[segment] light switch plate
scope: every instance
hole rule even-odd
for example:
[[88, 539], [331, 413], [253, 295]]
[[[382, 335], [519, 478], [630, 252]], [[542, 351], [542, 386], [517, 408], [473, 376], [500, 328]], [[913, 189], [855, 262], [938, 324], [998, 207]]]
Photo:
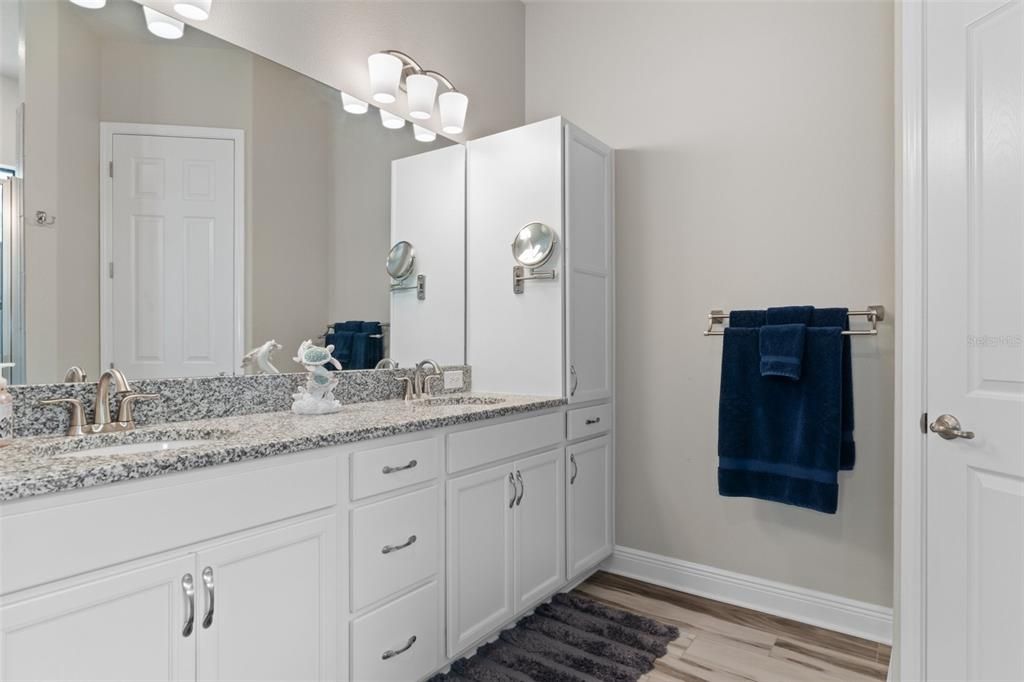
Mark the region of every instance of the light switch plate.
[[464, 386], [463, 373], [461, 370], [448, 370], [444, 372], [444, 388], [445, 390], [462, 388]]

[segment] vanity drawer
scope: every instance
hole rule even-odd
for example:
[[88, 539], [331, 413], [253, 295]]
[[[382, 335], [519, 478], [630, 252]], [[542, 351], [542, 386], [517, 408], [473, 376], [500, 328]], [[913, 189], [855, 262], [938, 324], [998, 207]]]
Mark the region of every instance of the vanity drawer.
[[574, 440], [605, 433], [611, 429], [612, 415], [611, 404], [606, 404], [570, 410], [567, 413], [567, 426], [568, 440]]
[[353, 501], [434, 479], [438, 475], [443, 443], [441, 437], [431, 437], [396, 444], [355, 451], [351, 457], [351, 497]]
[[440, 642], [438, 582], [433, 582], [353, 622], [351, 642], [351, 679], [362, 682], [379, 681], [405, 682], [421, 679], [439, 665]]
[[351, 609], [357, 611], [437, 573], [439, 565], [440, 485], [356, 509], [351, 512], [351, 546], [352, 552]]
[[565, 422], [561, 411], [541, 415], [454, 433], [448, 436], [448, 472], [452, 473], [487, 464], [520, 454], [548, 447], [561, 442], [565, 435]]

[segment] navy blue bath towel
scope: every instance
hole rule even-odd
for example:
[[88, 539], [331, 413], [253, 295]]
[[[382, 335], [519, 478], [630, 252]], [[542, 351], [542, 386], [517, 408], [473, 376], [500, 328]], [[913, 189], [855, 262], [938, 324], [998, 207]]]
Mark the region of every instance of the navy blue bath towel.
[[834, 514], [837, 507], [842, 430], [843, 394], [843, 338], [841, 326], [806, 328], [802, 375], [799, 381], [761, 376], [759, 342], [761, 317], [754, 311], [737, 311], [731, 318], [724, 339], [719, 421], [719, 492], [724, 496], [742, 496], [776, 501]]
[[760, 372], [762, 376], [774, 376], [783, 377], [796, 381], [800, 380], [805, 340], [806, 324], [767, 324], [759, 329]]

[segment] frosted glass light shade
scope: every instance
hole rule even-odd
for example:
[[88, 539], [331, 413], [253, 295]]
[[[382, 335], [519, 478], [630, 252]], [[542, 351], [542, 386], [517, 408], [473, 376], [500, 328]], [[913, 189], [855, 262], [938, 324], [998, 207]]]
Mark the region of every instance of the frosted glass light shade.
[[413, 124], [414, 139], [421, 142], [433, 142], [436, 138], [436, 133], [417, 124]]
[[380, 113], [382, 125], [386, 128], [391, 129], [399, 129], [403, 128], [406, 122], [403, 118], [382, 109], [381, 108]]
[[385, 104], [395, 102], [403, 68], [402, 61], [393, 55], [382, 53], [375, 53], [368, 58], [368, 63], [371, 93], [374, 100]]
[[106, 0], [71, 0], [72, 3], [87, 9], [99, 9], [104, 7], [106, 3]]
[[438, 83], [433, 77], [422, 74], [411, 74], [406, 79], [406, 85], [408, 96], [409, 115], [414, 119], [425, 120], [432, 116]]
[[174, 4], [174, 11], [180, 15], [191, 20], [204, 21], [209, 18], [212, 2], [212, 0], [182, 0]]
[[151, 9], [143, 5], [144, 14], [147, 27], [152, 34], [165, 39], [178, 39], [182, 37], [184, 30], [184, 26], [183, 22]]
[[468, 104], [468, 98], [465, 94], [455, 91], [441, 93], [438, 99], [442, 129], [445, 134], [459, 134], [463, 132]]
[[368, 110], [369, 104], [345, 92], [341, 92], [340, 95], [344, 110], [349, 113], [354, 114], [365, 114]]

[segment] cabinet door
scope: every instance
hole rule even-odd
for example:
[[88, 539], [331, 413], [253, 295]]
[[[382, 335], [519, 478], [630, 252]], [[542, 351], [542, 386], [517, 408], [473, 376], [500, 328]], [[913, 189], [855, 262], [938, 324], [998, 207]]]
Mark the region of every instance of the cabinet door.
[[613, 286], [612, 153], [608, 147], [571, 125], [566, 125], [565, 140], [565, 163], [566, 265], [567, 269], [566, 310], [567, 348], [566, 384], [570, 403], [611, 398], [613, 377], [612, 348]]
[[515, 509], [515, 542], [514, 546], [516, 611], [520, 612], [534, 605], [537, 600], [561, 586], [564, 581], [565, 561], [564, 452], [560, 449], [533, 456], [515, 463], [516, 475], [520, 490]]
[[190, 576], [195, 583], [194, 554], [123, 572], [108, 572], [105, 576], [0, 608], [0, 680], [95, 680], [114, 681], [195, 680], [195, 622], [192, 632], [184, 632], [190, 603], [183, 585], [183, 577]]
[[328, 680], [336, 679], [336, 602], [335, 517], [333, 513], [239, 538], [199, 553], [197, 584], [198, 677], [202, 680]]
[[567, 492], [568, 516], [568, 571], [570, 580], [610, 555], [613, 549], [612, 469], [611, 442], [609, 436], [591, 440], [568, 447]]
[[517, 493], [512, 466], [502, 465], [450, 480], [447, 485], [447, 643], [449, 656], [455, 654], [514, 615], [512, 562], [513, 542], [513, 507]]

